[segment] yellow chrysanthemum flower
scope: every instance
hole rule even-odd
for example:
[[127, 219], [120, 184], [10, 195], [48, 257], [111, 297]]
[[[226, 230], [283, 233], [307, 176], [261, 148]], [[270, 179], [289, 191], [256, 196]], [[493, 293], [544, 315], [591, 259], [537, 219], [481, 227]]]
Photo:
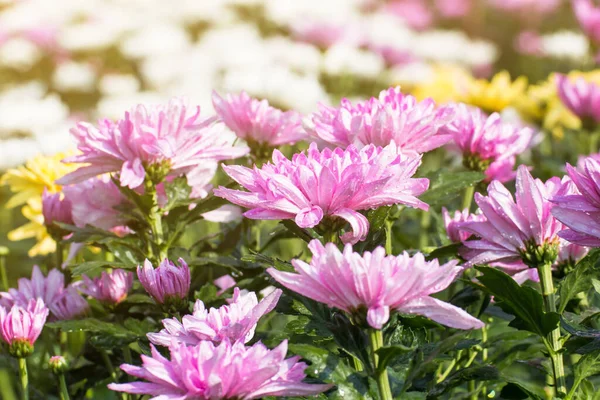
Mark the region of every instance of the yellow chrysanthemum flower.
[[507, 71], [503, 71], [496, 74], [490, 81], [483, 79], [472, 79], [468, 82], [460, 95], [458, 100], [478, 107], [489, 113], [501, 111], [508, 107], [513, 105], [525, 97], [525, 93], [527, 86], [527, 78], [523, 76], [519, 77], [513, 82]]
[[63, 163], [60, 161], [66, 157], [66, 153], [60, 153], [53, 156], [47, 156], [39, 155], [30, 160], [23, 166], [8, 170], [0, 179], [0, 184], [9, 186], [14, 195], [7, 202], [6, 207], [11, 208], [26, 204], [22, 208], [22, 213], [30, 222], [8, 233], [8, 237], [12, 242], [30, 238], [35, 238], [37, 242], [35, 246], [28, 251], [29, 256], [44, 255], [55, 251], [57, 245], [47, 232], [43, 219], [41, 199], [44, 189], [54, 193], [59, 192], [62, 188], [54, 182], [67, 173], [76, 169], [76, 165]]
[[412, 93], [418, 100], [422, 100], [426, 98], [432, 98], [436, 103], [441, 104], [452, 102], [458, 100], [461, 95], [461, 90], [473, 79], [469, 73], [465, 68], [456, 65], [446, 64], [433, 66], [433, 74], [431, 78], [425, 82], [416, 85], [412, 91]]

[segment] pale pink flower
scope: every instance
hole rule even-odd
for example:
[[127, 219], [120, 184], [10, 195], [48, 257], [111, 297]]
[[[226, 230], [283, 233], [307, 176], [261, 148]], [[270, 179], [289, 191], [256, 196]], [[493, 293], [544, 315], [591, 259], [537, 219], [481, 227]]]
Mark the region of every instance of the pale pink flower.
[[413, 96], [400, 93], [400, 87], [383, 90], [378, 97], [354, 104], [350, 100], [343, 98], [339, 108], [319, 104], [319, 110], [305, 120], [305, 128], [310, 135], [334, 146], [345, 148], [352, 144], [359, 149], [369, 144], [385, 147], [393, 142], [403, 152], [424, 153], [440, 146], [451, 140], [451, 136], [447, 134], [441, 134], [439, 130], [451, 121], [454, 115], [452, 107], [437, 107], [432, 99], [426, 99], [418, 103]]
[[25, 308], [14, 304], [10, 310], [0, 307], [0, 336], [4, 342], [8, 344], [11, 354], [18, 357], [23, 357], [29, 355], [33, 350], [33, 345], [41, 333], [46, 321], [49, 312], [41, 299], [31, 299]]
[[493, 7], [509, 12], [521, 13], [525, 16], [531, 16], [532, 13], [541, 15], [545, 14], [549, 14], [555, 11], [560, 6], [561, 0], [488, 0]]
[[127, 200], [116, 185], [112, 181], [109, 176], [104, 175], [96, 178], [92, 178], [76, 184], [64, 187], [63, 190], [66, 199], [70, 201], [72, 205], [72, 216], [74, 224], [81, 228], [89, 225], [106, 230], [112, 230], [126, 224], [127, 220], [116, 208], [121, 205], [127, 204]]
[[[139, 105], [129, 112], [120, 121], [101, 120], [97, 126], [82, 121], [71, 132], [77, 141], [81, 154], [66, 159], [67, 162], [88, 164], [58, 180], [63, 185], [75, 183], [106, 173], [118, 172], [121, 185], [134, 189], [142, 185], [147, 177], [157, 184], [167, 176], [177, 176], [186, 174], [202, 162], [236, 158], [245, 155], [249, 149], [238, 147], [233, 147], [219, 127], [212, 124], [214, 118], [201, 118], [199, 107], [187, 107], [183, 100], [175, 98], [166, 105], [158, 105], [147, 107]], [[149, 171], [151, 176], [146, 176]]]
[[367, 237], [369, 226], [367, 218], [358, 211], [396, 204], [402, 204], [427, 210], [428, 206], [415, 197], [423, 193], [428, 188], [429, 180], [411, 178], [420, 164], [420, 158], [398, 154], [394, 145], [383, 148], [370, 145], [358, 151], [352, 144], [345, 150], [338, 148], [333, 151], [329, 149], [319, 150], [313, 142], [306, 153], [295, 154], [290, 162], [278, 149], [273, 151], [273, 163], [266, 163], [260, 168], [251, 169], [241, 166], [223, 166], [228, 175], [250, 192], [221, 187], [215, 190], [215, 195], [225, 198], [233, 203], [251, 209], [244, 214], [249, 219], [294, 219], [298, 226], [304, 228], [314, 228], [325, 218], [328, 224], [340, 219], [349, 222], [353, 230], [342, 236], [342, 240], [354, 243]]
[[500, 115], [495, 113], [487, 117], [480, 109], [462, 104], [455, 105], [456, 116], [452, 122], [439, 130], [445, 134], [452, 136], [456, 145], [463, 155], [463, 164], [470, 169], [485, 172], [488, 181], [495, 180], [502, 182], [514, 179], [515, 174], [513, 168], [515, 164], [517, 155], [525, 151], [531, 144], [533, 136], [533, 130], [529, 128], [519, 128], [502, 121]]
[[592, 0], [572, 0], [573, 11], [574, 11], [576, 18], [581, 28], [591, 40], [597, 43], [600, 43], [600, 7], [596, 5]]
[[44, 219], [44, 224], [48, 227], [52, 226], [56, 222], [68, 224], [72, 225], [74, 223], [72, 217], [72, 205], [70, 200], [66, 198], [62, 198], [62, 193], [49, 193], [45, 188], [42, 197], [42, 212]]
[[582, 119], [585, 124], [589, 120], [596, 124], [600, 123], [600, 87], [594, 83], [586, 81], [583, 77], [578, 77], [573, 81], [565, 75], [557, 74], [556, 82], [558, 94], [561, 101], [569, 110]]
[[82, 293], [103, 302], [110, 304], [117, 304], [125, 300], [133, 283], [133, 273], [125, 271], [121, 269], [116, 269], [110, 272], [103, 271], [100, 277], [91, 279], [85, 275], [82, 275], [83, 280], [76, 282], [73, 286]]
[[591, 156], [580, 161], [580, 165], [577, 169], [567, 164], [566, 170], [572, 182], [567, 182], [564, 186], [576, 185], [577, 191], [556, 196], [552, 201], [556, 204], [551, 213], [565, 225], [565, 229], [559, 233], [560, 237], [570, 242], [583, 246], [600, 247], [600, 161]]
[[145, 290], [154, 298], [157, 303], [162, 304], [177, 299], [181, 300], [186, 298], [190, 289], [191, 278], [190, 275], [190, 270], [186, 262], [180, 257], [177, 265], [167, 259], [163, 260], [155, 270], [150, 261], [146, 259], [143, 266], [137, 266], [137, 276]]
[[498, 181], [492, 181], [488, 187], [488, 196], [484, 196], [479, 193], [475, 193], [475, 200], [487, 220], [461, 223], [461, 228], [480, 238], [463, 242], [465, 247], [461, 254], [468, 261], [468, 265], [485, 264], [496, 262], [512, 263], [521, 261], [530, 266], [548, 262], [555, 263], [559, 238], [557, 233], [564, 227], [551, 213], [552, 205], [550, 199], [562, 192], [561, 179], [554, 177], [545, 182], [532, 177], [526, 166], [522, 165], [518, 167], [516, 182], [516, 201], [508, 190]]
[[213, 284], [219, 288], [219, 290], [217, 293], [219, 296], [229, 289], [235, 286], [236, 285], [236, 281], [235, 280], [231, 275], [227, 274], [222, 276], [218, 278], [213, 281]]
[[217, 309], [213, 308], [207, 311], [202, 300], [197, 300], [194, 306], [193, 314], [184, 316], [181, 323], [175, 318], [162, 320], [164, 329], [157, 333], [151, 333], [147, 335], [151, 342], [158, 345], [169, 346], [174, 342], [179, 342], [194, 345], [201, 341], [208, 340], [217, 343], [226, 340], [233, 342], [239, 341], [245, 343], [249, 342], [254, 335], [255, 329], [260, 318], [274, 309], [282, 292], [278, 288], [259, 302], [255, 293], [251, 292], [242, 294], [239, 288], [235, 288], [233, 297], [229, 303]]
[[278, 282], [289, 289], [309, 298], [350, 313], [360, 320], [366, 320], [371, 327], [380, 330], [389, 319], [392, 309], [401, 313], [422, 315], [442, 324], [459, 329], [472, 329], [481, 328], [484, 324], [460, 308], [430, 296], [447, 288], [463, 270], [455, 260], [440, 266], [437, 260], [426, 262], [422, 253], [418, 253], [411, 257], [405, 252], [398, 256], [386, 256], [384, 248], [378, 247], [372, 252], [365, 252], [363, 256], [352, 251], [351, 245], [346, 245], [342, 253], [335, 244], [329, 243], [324, 246], [317, 240], [312, 240], [308, 246], [313, 255], [310, 265], [296, 258], [292, 263], [297, 273], [283, 272], [270, 267], [267, 272]]
[[472, 234], [461, 229], [461, 224], [470, 221], [484, 221], [486, 217], [481, 214], [471, 214], [467, 208], [462, 211], [456, 210], [452, 216], [444, 206], [442, 209], [442, 215], [446, 231], [449, 239], [454, 243], [463, 242], [473, 235]]
[[437, 9], [442, 16], [446, 18], [456, 18], [466, 16], [471, 11], [473, 4], [473, 0], [435, 0], [435, 5]]
[[54, 302], [48, 305], [51, 312], [54, 317], [59, 320], [68, 320], [75, 319], [84, 315], [89, 311], [89, 304], [77, 291], [73, 286], [68, 286]]
[[212, 97], [212, 102], [216, 112], [221, 121], [240, 138], [245, 140], [249, 143], [263, 144], [274, 147], [286, 144], [292, 144], [305, 138], [306, 134], [301, 125], [301, 116], [298, 112], [292, 111], [284, 112], [269, 105], [268, 101], [255, 99], [243, 92], [237, 95], [228, 94], [223, 98], [214, 90]]
[[385, 10], [388, 12], [400, 18], [410, 27], [417, 30], [423, 30], [431, 26], [434, 21], [434, 16], [429, 6], [425, 4], [423, 0], [396, 0], [385, 5]]
[[170, 348], [170, 360], [163, 356], [152, 346], [152, 357], [142, 355], [142, 367], [126, 364], [121, 365], [122, 371], [148, 382], [141, 381], [119, 384], [113, 383], [107, 386], [112, 390], [138, 394], [150, 395], [154, 399], [206, 400], [237, 399], [251, 400], [271, 396], [307, 396], [317, 394], [331, 388], [330, 384], [312, 384], [302, 383], [307, 365], [299, 361], [299, 357], [285, 358], [287, 351], [287, 340], [271, 351], [259, 342], [248, 348], [242, 343], [231, 344], [226, 340], [217, 346], [209, 341], [202, 341], [197, 346], [175, 345]]
[[350, 45], [358, 45], [362, 44], [364, 35], [360, 27], [355, 23], [338, 23], [330, 21], [322, 21], [308, 20], [304, 18], [298, 18], [290, 27], [292, 36], [297, 40], [313, 44], [321, 48], [325, 49], [337, 44], [342, 43]]
[[3, 303], [9, 307], [15, 304], [23, 308], [27, 307], [32, 299], [40, 299], [48, 306], [52, 304], [60, 298], [64, 289], [64, 275], [57, 269], [53, 269], [49, 272], [47, 277], [44, 276], [39, 266], [35, 265], [32, 272], [31, 279], [21, 278], [18, 281], [18, 289], [11, 288], [6, 292], [0, 292], [0, 298], [4, 299]]
[[542, 39], [541, 35], [538, 32], [526, 30], [519, 33], [516, 38], [514, 44], [515, 50], [521, 54], [533, 56], [543, 56], [544, 53]]

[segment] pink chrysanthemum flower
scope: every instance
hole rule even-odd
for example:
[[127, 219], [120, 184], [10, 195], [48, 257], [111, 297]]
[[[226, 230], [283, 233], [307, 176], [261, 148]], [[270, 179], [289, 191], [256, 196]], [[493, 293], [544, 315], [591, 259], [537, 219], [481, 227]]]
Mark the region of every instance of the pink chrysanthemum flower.
[[344, 148], [353, 145], [360, 149], [369, 144], [385, 147], [393, 142], [404, 152], [424, 153], [443, 145], [451, 139], [450, 135], [439, 133], [440, 129], [451, 121], [454, 115], [453, 109], [447, 106], [437, 107], [432, 99], [427, 99], [419, 102], [412, 96], [401, 93], [399, 87], [383, 90], [378, 97], [366, 101], [353, 104], [347, 99], [342, 99], [339, 109], [321, 104], [318, 111], [305, 120], [305, 128], [310, 135], [331, 145]]
[[70, 200], [66, 198], [65, 199], [61, 193], [50, 193], [45, 189], [42, 195], [42, 212], [44, 219], [44, 224], [51, 234], [56, 233], [60, 236], [63, 230], [54, 224], [55, 222], [69, 224], [74, 224], [72, 216], [72, 205]]
[[578, 77], [573, 81], [567, 76], [561, 74], [557, 74], [556, 82], [559, 97], [561, 101], [567, 108], [581, 119], [585, 127], [593, 127], [600, 122], [600, 87], [594, 83], [586, 81], [583, 77]]
[[39, 267], [36, 264], [33, 268], [31, 279], [23, 278], [19, 278], [17, 289], [11, 288], [6, 292], [1, 292], [0, 295], [3, 304], [10, 308], [14, 303], [22, 307], [27, 307], [29, 303], [32, 299], [41, 299], [47, 305], [51, 305], [61, 296], [64, 289], [64, 275], [58, 269], [52, 269], [46, 278]]
[[531, 15], [531, 13], [538, 14], [549, 14], [555, 11], [560, 6], [561, 0], [489, 0], [489, 3], [494, 7], [505, 11], [522, 13], [526, 16]]
[[495, 180], [502, 182], [514, 179], [515, 174], [513, 170], [517, 155], [523, 152], [530, 146], [533, 136], [533, 131], [529, 128], [518, 128], [502, 122], [499, 114], [494, 113], [488, 117], [480, 109], [462, 104], [455, 105], [456, 116], [453, 121], [441, 129], [441, 132], [452, 136], [456, 145], [460, 150], [463, 156], [463, 163], [468, 169], [485, 172], [488, 181]]
[[195, 345], [204, 340], [208, 340], [217, 343], [226, 340], [233, 342], [239, 341], [245, 343], [249, 342], [254, 335], [255, 329], [260, 318], [274, 309], [282, 292], [278, 288], [259, 302], [254, 291], [243, 294], [235, 287], [233, 297], [228, 305], [223, 306], [217, 309], [213, 308], [207, 311], [202, 300], [197, 300], [194, 306], [193, 314], [184, 316], [181, 323], [176, 318], [162, 320], [165, 329], [157, 333], [151, 333], [147, 335], [151, 342], [158, 345], [169, 346], [174, 342]]
[[0, 307], [0, 336], [4, 342], [9, 345], [9, 352], [16, 357], [25, 357], [29, 355], [33, 352], [33, 346], [40, 334], [44, 326], [49, 312], [42, 299], [31, 299], [25, 308], [15, 304], [8, 312], [5, 308]]
[[559, 178], [554, 177], [545, 182], [532, 177], [526, 166], [522, 165], [518, 168], [516, 182], [516, 201], [508, 190], [498, 181], [492, 181], [488, 187], [488, 197], [477, 193], [474, 198], [486, 220], [461, 223], [461, 228], [477, 236], [479, 240], [469, 240], [464, 242], [465, 247], [461, 254], [467, 260], [469, 265], [480, 264], [487, 264], [495, 262], [514, 263], [520, 261], [531, 267], [544, 263], [554, 263], [557, 256], [559, 238], [557, 233], [564, 227], [551, 213], [552, 205], [550, 199], [564, 190]]
[[582, 29], [591, 40], [597, 43], [600, 43], [600, 7], [596, 6], [592, 0], [573, 0], [572, 3], [573, 8], [577, 21]]
[[75, 283], [74, 286], [81, 292], [102, 302], [110, 304], [117, 304], [125, 300], [133, 283], [133, 273], [125, 271], [121, 269], [116, 269], [109, 273], [103, 270], [100, 277], [91, 279], [85, 275], [82, 276], [83, 280]]
[[578, 191], [558, 195], [551, 200], [556, 204], [551, 213], [565, 225], [566, 229], [559, 232], [560, 237], [570, 242], [583, 246], [600, 247], [600, 161], [591, 156], [581, 160], [577, 169], [568, 164], [566, 170], [572, 182], [567, 182], [565, 186], [575, 185]]
[[138, 266], [137, 271], [137, 276], [145, 290], [154, 298], [157, 303], [162, 304], [175, 301], [176, 302], [185, 299], [189, 292], [191, 280], [189, 267], [182, 258], [178, 259], [179, 266], [167, 259], [163, 260], [155, 270], [150, 261], [146, 259], [143, 266]]
[[289, 289], [307, 297], [352, 314], [361, 321], [365, 319], [370, 326], [380, 330], [389, 319], [391, 310], [395, 310], [401, 313], [422, 315], [442, 324], [459, 329], [474, 329], [482, 327], [483, 323], [460, 308], [429, 296], [446, 289], [463, 270], [455, 260], [440, 266], [437, 260], [427, 262], [422, 254], [418, 253], [411, 258], [406, 252], [398, 256], [386, 256], [383, 248], [379, 247], [372, 252], [367, 252], [361, 255], [352, 251], [351, 245], [346, 245], [342, 253], [335, 244], [329, 243], [324, 246], [316, 239], [308, 244], [313, 256], [310, 264], [297, 260], [291, 260], [297, 273], [283, 272], [270, 267], [267, 271], [278, 282]]
[[325, 218], [329, 227], [343, 219], [351, 224], [352, 231], [341, 237], [343, 241], [353, 243], [365, 239], [368, 233], [369, 225], [367, 218], [358, 211], [396, 204], [403, 204], [427, 210], [428, 206], [416, 198], [428, 188], [429, 180], [411, 178], [420, 164], [420, 157], [410, 157], [397, 153], [394, 145], [382, 148], [370, 145], [358, 151], [352, 144], [345, 150], [340, 149], [319, 151], [313, 142], [306, 154], [295, 154], [290, 162], [276, 149], [273, 153], [273, 163], [267, 163], [261, 168], [250, 169], [242, 166], [223, 166], [228, 175], [250, 192], [246, 192], [221, 187], [215, 191], [215, 195], [225, 198], [233, 203], [251, 209], [244, 214], [249, 219], [294, 219], [298, 226], [304, 228], [314, 228]]
[[294, 111], [284, 112], [269, 105], [268, 101], [255, 99], [243, 92], [238, 95], [228, 94], [223, 98], [217, 92], [213, 92], [212, 102], [219, 119], [240, 138], [245, 140], [250, 144], [266, 145], [274, 147], [286, 144], [292, 144], [305, 138], [306, 134], [301, 125], [301, 115]]
[[213, 118], [201, 118], [199, 107], [187, 107], [183, 100], [175, 98], [166, 105], [158, 105], [147, 107], [139, 105], [129, 112], [120, 121], [101, 120], [97, 126], [82, 121], [71, 132], [77, 141], [81, 154], [65, 159], [66, 162], [89, 164], [65, 176], [57, 181], [63, 185], [75, 183], [106, 173], [118, 172], [121, 185], [134, 189], [140, 186], [147, 177], [154, 183], [158, 183], [166, 177], [187, 174], [197, 165], [207, 160], [211, 161], [236, 158], [245, 155], [249, 149], [234, 146], [222, 134], [222, 130], [217, 126], [212, 124]]
[[89, 309], [89, 304], [77, 291], [73, 286], [68, 286], [54, 302], [48, 306], [53, 316], [59, 320], [69, 320], [78, 318], [86, 314]]
[[128, 374], [147, 381], [107, 385], [112, 390], [136, 394], [150, 395], [154, 399], [187, 399], [191, 400], [242, 399], [248, 400], [262, 398], [266, 396], [305, 396], [317, 394], [331, 388], [330, 384], [309, 384], [301, 382], [305, 377], [304, 371], [308, 365], [299, 361], [299, 357], [285, 358], [287, 351], [287, 341], [282, 342], [277, 348], [270, 350], [259, 342], [248, 348], [242, 343], [230, 344], [227, 340], [217, 346], [209, 341], [202, 341], [197, 346], [175, 345], [170, 348], [170, 360], [163, 356], [152, 346], [152, 357], [142, 355], [142, 367], [125, 364], [120, 368]]
[[454, 243], [463, 242], [473, 235], [469, 232], [465, 231], [460, 228], [462, 223], [470, 221], [484, 221], [486, 217], [481, 214], [471, 214], [467, 208], [462, 211], [456, 210], [452, 216], [444, 206], [442, 209], [442, 215], [446, 231], [449, 239]]
[[86, 181], [64, 187], [63, 190], [65, 197], [72, 205], [72, 218], [75, 225], [82, 227], [89, 225], [106, 230], [113, 230], [118, 227], [125, 225], [127, 220], [115, 207], [128, 203], [127, 200], [116, 185], [112, 181], [109, 176], [105, 176], [88, 179]]

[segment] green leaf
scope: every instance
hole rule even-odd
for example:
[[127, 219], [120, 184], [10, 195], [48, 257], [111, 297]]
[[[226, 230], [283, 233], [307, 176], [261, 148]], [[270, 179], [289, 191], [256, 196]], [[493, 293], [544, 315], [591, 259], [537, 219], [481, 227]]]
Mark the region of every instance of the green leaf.
[[167, 199], [167, 204], [163, 208], [166, 212], [178, 206], [184, 205], [186, 206], [190, 204], [190, 195], [192, 190], [190, 186], [188, 185], [186, 177], [179, 177], [174, 179], [170, 182], [165, 182], [164, 186]]
[[194, 298], [203, 301], [206, 305], [218, 299], [217, 292], [217, 287], [213, 283], [209, 282], [204, 284], [201, 288], [194, 293]]
[[289, 347], [290, 352], [299, 355], [305, 360], [309, 361], [312, 364], [307, 368], [306, 372], [310, 375], [329, 383], [334, 383], [336, 386], [336, 392], [329, 398], [340, 399], [360, 400], [365, 399], [374, 400], [368, 393], [368, 388], [358, 374], [343, 360], [336, 355], [322, 348], [305, 344], [290, 344]]
[[66, 332], [75, 332], [80, 331], [87, 332], [100, 333], [112, 335], [133, 335], [133, 332], [117, 324], [106, 322], [93, 318], [87, 318], [87, 319], [63, 321], [59, 321], [48, 323], [45, 325], [53, 329], [60, 329]]
[[560, 319], [559, 313], [548, 313], [544, 312], [543, 297], [534, 289], [527, 286], [521, 286], [508, 275], [498, 269], [489, 267], [475, 267], [484, 274], [477, 278], [494, 297], [496, 304], [504, 311], [515, 316], [509, 325], [515, 328], [532, 332], [544, 337], [558, 326]]
[[441, 259], [446, 258], [453, 257], [457, 256], [458, 250], [462, 245], [462, 243], [453, 243], [448, 245], [437, 248], [430, 252], [425, 258], [429, 261], [435, 259]]
[[591, 250], [588, 255], [578, 262], [576, 266], [562, 281], [558, 289], [559, 300], [558, 311], [561, 315], [565, 309], [569, 301], [576, 295], [581, 292], [591, 289], [593, 285], [592, 279], [600, 277], [600, 270], [596, 269], [596, 265], [600, 259], [600, 249]]
[[88, 275], [92, 275], [102, 269], [102, 267], [108, 266], [109, 267], [115, 267], [120, 268], [126, 266], [122, 263], [113, 261], [111, 262], [103, 260], [96, 261], [89, 261], [69, 266], [69, 267], [73, 276], [79, 276], [84, 274]]
[[460, 196], [465, 188], [476, 184], [485, 179], [485, 174], [481, 172], [472, 171], [454, 172], [438, 171], [427, 176], [430, 180], [430, 188], [422, 195], [418, 198], [426, 203], [432, 208], [437, 210], [450, 201]]
[[427, 399], [437, 398], [451, 389], [461, 384], [461, 383], [473, 380], [480, 381], [499, 380], [500, 375], [497, 369], [492, 366], [487, 365], [485, 366], [474, 366], [461, 369], [451, 374], [448, 378], [434, 386], [428, 393]]
[[414, 346], [410, 347], [397, 344], [397, 345], [386, 346], [379, 349], [375, 352], [379, 355], [379, 361], [378, 370], [385, 370], [390, 363], [395, 359], [400, 356], [406, 353], [414, 351], [418, 346]]
[[600, 374], [600, 350], [596, 350], [592, 352], [584, 355], [583, 355], [575, 365], [573, 366], [574, 378], [573, 388], [570, 390], [575, 390], [582, 382], [587, 380], [590, 377]]

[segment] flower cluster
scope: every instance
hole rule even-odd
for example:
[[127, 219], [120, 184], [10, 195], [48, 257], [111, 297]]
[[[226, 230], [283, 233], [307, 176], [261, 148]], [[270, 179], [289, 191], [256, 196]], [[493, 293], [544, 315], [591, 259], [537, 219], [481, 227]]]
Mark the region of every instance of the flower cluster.
[[313, 142], [307, 152], [294, 155], [291, 161], [275, 150], [273, 154], [273, 162], [265, 164], [261, 169], [238, 166], [223, 167], [229, 176], [244, 187], [248, 192], [221, 187], [214, 193], [242, 207], [251, 208], [243, 215], [252, 219], [293, 219], [300, 228], [315, 228], [322, 222], [327, 227], [337, 224], [339, 220], [347, 221], [353, 229], [341, 237], [344, 242], [353, 243], [366, 238], [369, 228], [368, 219], [358, 211], [396, 204], [403, 204], [427, 210], [427, 205], [416, 198], [426, 190], [429, 183], [427, 179], [412, 177], [420, 163], [420, 157], [409, 157], [398, 153], [393, 145], [383, 148], [369, 145], [359, 150], [352, 145], [345, 150], [340, 149], [319, 151]]
[[412, 96], [403, 94], [397, 86], [381, 92], [379, 98], [375, 98], [353, 105], [348, 99], [342, 99], [339, 109], [321, 104], [318, 112], [314, 114], [307, 120], [306, 129], [313, 137], [326, 143], [344, 148], [352, 145], [359, 149], [371, 144], [384, 147], [392, 143], [404, 152], [424, 153], [443, 145], [451, 139], [450, 135], [441, 133], [440, 129], [451, 121], [454, 113], [451, 107], [436, 107], [435, 103], [430, 99], [419, 102]]

